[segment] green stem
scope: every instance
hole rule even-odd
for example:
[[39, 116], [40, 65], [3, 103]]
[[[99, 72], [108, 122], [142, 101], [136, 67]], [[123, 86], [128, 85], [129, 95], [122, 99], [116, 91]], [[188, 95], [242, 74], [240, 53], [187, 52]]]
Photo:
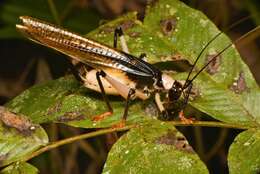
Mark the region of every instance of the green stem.
[[219, 137], [217, 141], [216, 140], [216, 144], [212, 147], [210, 151], [206, 153], [204, 160], [207, 161], [209, 161], [218, 151], [224, 143], [227, 137], [228, 133], [228, 129], [224, 129], [226, 128], [222, 129]]
[[205, 155], [204, 150], [205, 152], [204, 147], [203, 141], [202, 128], [200, 127], [194, 126], [195, 142], [196, 146], [196, 150], [198, 153], [202, 158], [203, 160], [204, 158], [204, 153]]
[[[29, 156], [25, 157], [22, 161], [27, 161], [45, 152], [53, 149], [66, 144], [72, 143], [79, 140], [93, 137], [97, 136], [114, 132], [125, 131], [130, 129], [136, 127], [136, 125], [129, 125], [122, 128], [111, 128], [99, 130], [94, 132], [86, 133], [84, 134], [71, 137], [65, 139], [50, 143], [44, 147], [34, 152]], [[186, 124], [180, 121], [170, 121], [172, 122], [167, 122], [175, 126], [194, 126], [213, 127], [233, 128], [238, 129], [246, 129], [251, 128], [251, 127], [239, 125], [234, 125], [227, 123], [216, 122], [210, 121], [196, 121], [191, 124]]]
[[211, 127], [217, 127], [228, 128], [239, 129], [243, 129], [256, 128], [253, 126], [249, 127], [251, 126], [241, 125], [237, 125], [229, 123], [225, 123], [213, 121], [194, 121], [194, 122], [190, 124], [186, 124], [180, 121], [170, 121], [167, 123], [173, 124], [175, 126], [194, 126]]
[[25, 157], [22, 161], [27, 161], [45, 152], [56, 148], [63, 145], [67, 144], [72, 143], [79, 140], [93, 137], [105, 134], [114, 132], [125, 131], [130, 129], [136, 126], [134, 125], [130, 125], [122, 128], [112, 128], [104, 129], [93, 132], [83, 134], [71, 137], [65, 139], [50, 143], [44, 147], [34, 152], [29, 156]]

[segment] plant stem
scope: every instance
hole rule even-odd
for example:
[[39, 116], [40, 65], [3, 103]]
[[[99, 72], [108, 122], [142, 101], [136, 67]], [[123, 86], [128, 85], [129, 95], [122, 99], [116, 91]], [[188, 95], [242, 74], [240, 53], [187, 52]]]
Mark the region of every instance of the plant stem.
[[[92, 132], [79, 135], [71, 137], [65, 139], [50, 143], [44, 147], [34, 152], [29, 156], [25, 157], [22, 161], [27, 161], [45, 152], [53, 149], [66, 144], [72, 143], [76, 141], [101, 135], [110, 133], [114, 132], [125, 131], [135, 127], [137, 126], [133, 124], [131, 125], [129, 125], [122, 128], [112, 128], [104, 129]], [[194, 126], [213, 127], [233, 128], [238, 129], [244, 129], [253, 128], [248, 126], [237, 125], [226, 123], [217, 122], [209, 121], [196, 121], [191, 124], [186, 124], [180, 121], [170, 121], [166, 123], [169, 123], [175, 126]]]
[[216, 140], [216, 144], [212, 147], [210, 151], [206, 153], [204, 160], [207, 161], [209, 161], [218, 151], [224, 143], [227, 137], [228, 133], [228, 129], [224, 129], [226, 128], [222, 129], [220, 134], [218, 140]]
[[204, 158], [205, 151], [204, 149], [203, 138], [202, 131], [202, 127], [196, 126], [194, 126], [193, 129], [195, 137], [196, 150], [201, 157], [203, 160]]
[[217, 127], [228, 128], [239, 129], [243, 129], [256, 128], [253, 126], [249, 127], [251, 126], [241, 125], [237, 125], [229, 123], [225, 123], [214, 121], [194, 121], [194, 122], [190, 124], [186, 124], [180, 121], [170, 121], [167, 123], [173, 124], [175, 126], [194, 126], [211, 127]]
[[50, 143], [44, 147], [34, 152], [29, 156], [28, 156], [21, 160], [23, 161], [27, 161], [45, 152], [53, 149], [66, 144], [72, 143], [79, 140], [93, 137], [105, 134], [114, 132], [125, 131], [130, 129], [136, 126], [137, 125], [131, 125], [121, 128], [112, 128], [104, 129], [92, 132], [79, 135], [71, 137], [65, 139]]

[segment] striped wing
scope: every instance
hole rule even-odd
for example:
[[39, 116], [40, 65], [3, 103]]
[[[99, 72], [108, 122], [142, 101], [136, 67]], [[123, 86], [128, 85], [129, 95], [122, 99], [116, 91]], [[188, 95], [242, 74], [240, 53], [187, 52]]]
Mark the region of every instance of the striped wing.
[[52, 48], [69, 56], [79, 61], [89, 65], [95, 68], [102, 69], [102, 67], [108, 67], [118, 69], [128, 73], [134, 74], [147, 77], [154, 77], [158, 71], [156, 68], [144, 61], [133, 56], [117, 50], [89, 39], [83, 37], [77, 34], [40, 20], [27, 16], [20, 16], [23, 25], [16, 25], [17, 29], [27, 36], [30, 39], [36, 42], [46, 46]]

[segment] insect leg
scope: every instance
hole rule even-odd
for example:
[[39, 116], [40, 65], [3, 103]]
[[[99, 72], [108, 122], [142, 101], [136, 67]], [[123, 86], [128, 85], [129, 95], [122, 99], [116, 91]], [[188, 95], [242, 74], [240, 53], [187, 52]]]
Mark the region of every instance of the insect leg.
[[157, 93], [155, 95], [155, 100], [156, 104], [159, 109], [159, 110], [161, 113], [165, 112], [165, 109], [163, 105], [161, 100], [160, 95], [161, 94]]
[[[135, 98], [136, 97], [137, 97], [144, 100], [148, 98], [149, 97], [147, 94], [143, 93], [140, 91], [135, 89], [135, 88], [133, 85], [132, 87], [125, 84], [119, 81], [102, 70], [97, 73], [97, 78], [100, 88], [100, 90], [107, 104], [111, 111], [112, 113], [112, 109], [108, 101], [108, 99], [106, 99], [105, 91], [101, 81], [100, 76], [102, 76], [107, 82], [111, 84], [111, 86], [117, 90], [118, 94], [119, 94], [126, 99], [126, 103], [124, 113], [122, 117], [122, 120], [117, 124], [112, 127], [124, 127], [128, 112], [130, 100]], [[96, 117], [98, 118], [93, 120], [100, 120], [99, 117], [99, 116]], [[108, 115], [104, 115], [102, 119]]]
[[145, 61], [146, 61], [146, 59], [147, 55], [145, 53], [141, 53], [139, 57], [141, 59]]
[[118, 38], [119, 37], [122, 49], [124, 52], [129, 53], [129, 51], [125, 40], [124, 35], [122, 28], [122, 26], [121, 28], [120, 26], [116, 28], [114, 32], [114, 48], [117, 48], [117, 44]]
[[123, 121], [127, 121], [126, 120], [128, 114], [129, 104], [131, 99], [134, 95], [135, 93], [135, 89], [131, 88], [130, 89], [128, 93], [128, 96], [127, 96], [125, 108], [124, 113], [122, 119]]
[[108, 110], [108, 112], [106, 112], [100, 115], [93, 117], [92, 121], [93, 119], [93, 121], [97, 121], [101, 120], [110, 115], [113, 113], [113, 109], [110, 104], [104, 89], [104, 87], [101, 80], [100, 76], [105, 77], [106, 75], [107, 74], [103, 71], [98, 71], [96, 74], [96, 78], [98, 82], [99, 87], [101, 91], [102, 96], [107, 106]]
[[116, 27], [116, 29], [114, 31], [114, 44], [113, 44], [115, 49], [116, 47], [117, 49], [117, 45], [118, 35], [119, 37], [123, 35], [123, 32], [121, 27]]
[[103, 72], [105, 71], [99, 71], [101, 72], [97, 72], [96, 75], [97, 80], [101, 91], [103, 97], [105, 101], [110, 112], [113, 112], [113, 110], [105, 93], [105, 92], [102, 82], [100, 78], [100, 76], [104, 77], [107, 75]]
[[130, 89], [127, 96], [126, 101], [124, 112], [124, 113], [120, 122], [114, 125], [113, 127], [118, 127], [116, 128], [120, 127], [124, 127], [127, 119], [129, 106], [131, 99], [134, 98], [136, 92], [135, 89], [131, 88]]
[[160, 119], [164, 120], [168, 120], [169, 116], [167, 111], [163, 105], [163, 102], [161, 101], [160, 94], [159, 93], [155, 93], [155, 102], [159, 110], [160, 114]]
[[189, 124], [193, 123], [194, 118], [193, 120], [193, 118], [189, 119], [184, 116], [184, 112], [183, 111], [186, 106], [187, 106], [189, 98], [190, 92], [191, 94], [192, 87], [192, 83], [189, 83], [191, 84], [187, 87], [187, 91], [184, 92], [184, 101], [183, 106], [182, 106], [180, 111], [179, 113], [179, 117], [182, 122]]

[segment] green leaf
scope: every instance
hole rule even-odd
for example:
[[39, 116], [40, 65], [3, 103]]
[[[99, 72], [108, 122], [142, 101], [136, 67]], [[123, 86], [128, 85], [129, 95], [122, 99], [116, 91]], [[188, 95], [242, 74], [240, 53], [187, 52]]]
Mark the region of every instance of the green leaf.
[[[11, 109], [12, 111], [17, 113], [21, 113], [27, 116], [31, 119], [33, 123], [39, 124], [49, 122], [60, 122], [68, 124], [77, 127], [93, 128], [108, 127], [118, 123], [121, 117], [125, 106], [124, 102], [120, 98], [119, 100], [115, 99], [111, 103], [114, 109], [113, 115], [106, 119], [98, 122], [95, 122], [91, 120], [93, 116], [99, 115], [107, 111], [107, 108], [102, 98], [101, 94], [92, 91], [85, 88], [71, 76], [63, 78], [57, 80], [51, 81], [45, 84], [35, 86], [25, 91], [20, 95], [7, 104], [7, 107]], [[131, 107], [129, 111], [129, 118], [127, 123], [141, 122], [146, 118], [142, 117], [147, 114], [144, 113], [143, 105], [139, 102], [135, 102]]]
[[251, 129], [241, 133], [236, 137], [229, 150], [228, 157], [229, 170], [230, 174], [236, 174], [245, 173], [256, 174], [260, 172], [260, 153], [259, 155], [260, 149], [260, 130], [258, 129]]
[[[166, 0], [159, 1], [155, 4], [147, 8], [144, 22], [138, 21], [134, 13], [129, 14], [123, 17], [99, 27], [98, 29], [88, 34], [89, 37], [112, 46], [113, 29], [117, 26], [121, 25], [126, 33], [126, 38], [131, 54], [138, 56], [142, 53], [146, 53], [148, 63], [156, 63], [164, 61], [172, 61], [185, 59], [192, 63], [206, 44], [216, 35], [220, 32], [214, 24], [202, 13], [187, 6], [183, 3], [177, 0]], [[242, 60], [238, 52], [234, 47], [231, 47], [220, 56], [216, 61], [200, 74], [194, 82], [194, 87], [196, 94], [190, 104], [218, 120], [234, 124], [245, 125], [254, 127], [260, 125], [260, 114], [252, 111], [250, 105], [259, 101], [259, 88], [248, 67]], [[215, 55], [228, 45], [232, 41], [223, 33], [207, 48], [198, 63], [195, 69], [197, 71], [204, 65], [205, 65], [210, 58]], [[180, 74], [173, 76], [176, 78], [182, 80], [186, 79], [188, 73]]]
[[28, 163], [23, 162], [19, 163], [16, 163], [9, 166], [0, 171], [0, 174], [38, 174], [39, 172], [37, 168], [30, 164]]
[[[16, 32], [15, 24], [19, 23], [19, 16], [23, 16], [26, 15], [31, 16], [55, 23], [54, 18], [50, 12], [50, 8], [48, 4], [48, 1], [44, 0], [36, 0], [38, 1], [30, 0], [25, 0], [21, 1], [13, 0], [9, 0], [4, 2], [0, 8], [0, 22], [4, 25], [0, 29], [0, 38], [12, 38], [21, 37], [20, 33]], [[62, 23], [66, 27], [70, 28], [73, 30], [80, 32], [84, 32], [89, 31], [97, 27], [100, 19], [99, 15], [94, 11], [90, 9], [86, 10], [87, 9], [77, 7], [70, 2], [72, 1], [66, 0], [59, 0], [54, 2], [57, 8], [58, 17], [61, 18], [65, 11], [71, 9]]]
[[121, 137], [113, 146], [109, 153], [106, 163], [103, 170], [103, 174], [118, 174], [122, 173], [155, 174], [159, 173], [162, 174], [170, 174], [172, 173], [177, 174], [179, 173], [184, 174], [201, 173], [199, 174], [208, 173], [206, 166], [204, 165], [188, 143], [183, 135], [174, 128], [171, 124], [163, 123], [156, 121], [150, 121], [150, 122], [132, 129]]
[[5, 107], [0, 107], [0, 153], [1, 151], [0, 160], [0, 166], [4, 166], [16, 161], [18, 161], [29, 155], [34, 151], [40, 147], [48, 143], [48, 137], [46, 133], [40, 126], [41, 125], [34, 124], [26, 117], [21, 115], [17, 115], [9, 111]]

